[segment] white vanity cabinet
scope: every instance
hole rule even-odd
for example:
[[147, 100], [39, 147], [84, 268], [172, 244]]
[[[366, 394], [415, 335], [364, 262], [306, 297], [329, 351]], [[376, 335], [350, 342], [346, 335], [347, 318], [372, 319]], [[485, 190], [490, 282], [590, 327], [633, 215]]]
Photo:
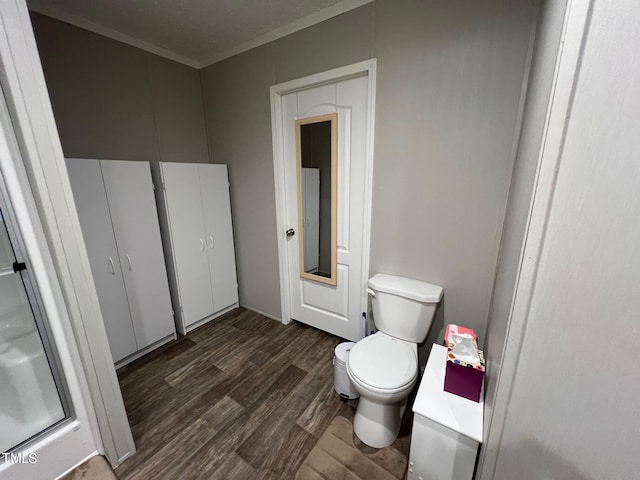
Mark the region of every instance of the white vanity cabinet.
[[433, 344], [423, 376], [420, 383], [413, 407], [414, 415], [407, 480], [472, 480], [477, 453], [483, 438], [483, 401], [475, 402], [444, 391], [444, 381], [447, 357], [447, 348], [441, 345]]
[[117, 366], [121, 366], [176, 337], [169, 290], [149, 162], [82, 159], [66, 159], [71, 184], [113, 359]]
[[238, 292], [227, 166], [219, 164], [199, 164], [160, 162], [151, 166], [156, 190], [156, 197], [169, 276], [177, 330], [184, 334], [212, 319], [238, 306]]

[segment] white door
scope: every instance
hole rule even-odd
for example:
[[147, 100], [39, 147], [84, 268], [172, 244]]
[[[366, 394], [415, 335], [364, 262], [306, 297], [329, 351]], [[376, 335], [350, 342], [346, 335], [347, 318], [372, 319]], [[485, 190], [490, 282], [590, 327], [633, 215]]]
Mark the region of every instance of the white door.
[[165, 194], [179, 287], [183, 323], [186, 327], [213, 314], [214, 310], [211, 289], [210, 273], [206, 240], [198, 166], [197, 164], [163, 163], [161, 165]]
[[[71, 359], [77, 357], [77, 353], [73, 354], [74, 339], [65, 336], [71, 329], [62, 328], [62, 320], [66, 321], [66, 311], [56, 308], [63, 299], [56, 300], [55, 271], [44, 266], [51, 261], [43, 232], [39, 233], [39, 218], [30, 215], [33, 210], [27, 206], [32, 200], [27, 186], [11, 166], [19, 167], [20, 158], [8, 149], [7, 126], [2, 124], [0, 128], [0, 479], [11, 480], [54, 478], [95, 452], [98, 447], [85, 404], [84, 392]], [[8, 118], [6, 107], [0, 100], [0, 108], [3, 118]], [[11, 142], [18, 151], [15, 136]]]
[[11, 211], [3, 206], [0, 210], [0, 382], [0, 452], [9, 452], [15, 447], [53, 425], [69, 416], [58, 390], [62, 387], [58, 373], [58, 382], [53, 374], [57, 365], [45, 346], [47, 340], [39, 331], [44, 319], [40, 318], [40, 309], [30, 287], [26, 269], [21, 271], [15, 268], [16, 262], [28, 261], [21, 257], [18, 242], [9, 237], [11, 221], [5, 221], [3, 214], [9, 216]]
[[302, 222], [304, 233], [304, 268], [306, 272], [313, 273], [318, 271], [319, 264], [320, 204], [320, 168], [301, 168], [303, 188], [302, 206], [303, 214]]
[[366, 278], [363, 272], [365, 232], [365, 201], [367, 166], [368, 77], [362, 76], [288, 94], [281, 96], [283, 147], [285, 183], [286, 228], [298, 230], [298, 192], [297, 185], [295, 120], [337, 112], [337, 281], [335, 286], [318, 281], [300, 278], [299, 235], [288, 236], [286, 249], [289, 268], [290, 308], [291, 318], [350, 340], [358, 340], [363, 337], [362, 324], [362, 313], [366, 307], [365, 286]]
[[222, 164], [199, 165], [200, 183], [205, 224], [213, 300], [213, 307], [216, 312], [237, 304], [238, 298], [234, 242], [233, 235], [227, 166]]
[[66, 159], [70, 181], [85, 243], [102, 313], [110, 348], [115, 363], [137, 351], [136, 337], [134, 332], [117, 248], [99, 160], [83, 159]]
[[107, 197], [120, 258], [138, 349], [142, 349], [166, 337], [175, 333], [167, 275], [164, 258], [149, 163], [144, 162], [120, 161], [100, 160]]

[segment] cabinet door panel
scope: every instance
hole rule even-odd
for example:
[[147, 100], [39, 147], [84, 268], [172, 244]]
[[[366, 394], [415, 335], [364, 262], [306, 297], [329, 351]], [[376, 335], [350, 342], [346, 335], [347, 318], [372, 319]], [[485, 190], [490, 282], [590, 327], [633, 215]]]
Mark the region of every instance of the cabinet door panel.
[[183, 321], [186, 327], [214, 313], [206, 245], [206, 240], [198, 171], [198, 165], [192, 164], [162, 163], [162, 169], [166, 201], [179, 288], [183, 311]]
[[144, 348], [175, 332], [166, 270], [155, 203], [149, 163], [145, 162], [100, 160], [101, 167], [118, 250], [135, 333], [139, 349]]
[[138, 350], [135, 337], [114, 235], [99, 160], [77, 159], [67, 159], [68, 171], [85, 243], [101, 309], [106, 332], [114, 362], [115, 363]]
[[234, 245], [227, 169], [227, 165], [199, 165], [200, 182], [207, 239], [207, 247], [209, 254], [209, 264], [211, 275], [213, 302], [216, 311], [226, 308], [238, 302], [238, 296]]

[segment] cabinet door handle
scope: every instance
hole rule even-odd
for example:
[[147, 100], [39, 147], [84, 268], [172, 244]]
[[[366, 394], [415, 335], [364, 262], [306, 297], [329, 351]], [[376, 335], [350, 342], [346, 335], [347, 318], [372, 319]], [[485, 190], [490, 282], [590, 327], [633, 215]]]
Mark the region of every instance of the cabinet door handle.
[[115, 267], [113, 261], [113, 260], [110, 256], [108, 262], [110, 268], [109, 269], [110, 273], [113, 275], [115, 275]]
[[210, 249], [213, 249], [214, 247], [214, 239], [212, 235], [210, 235], [209, 238], [209, 243]]
[[127, 254], [125, 255], [128, 263], [128, 270], [132, 271], [132, 264], [129, 254]]
[[201, 252], [204, 252], [205, 248], [205, 243], [203, 239], [204, 238], [200, 238], [201, 248], [200, 247]]

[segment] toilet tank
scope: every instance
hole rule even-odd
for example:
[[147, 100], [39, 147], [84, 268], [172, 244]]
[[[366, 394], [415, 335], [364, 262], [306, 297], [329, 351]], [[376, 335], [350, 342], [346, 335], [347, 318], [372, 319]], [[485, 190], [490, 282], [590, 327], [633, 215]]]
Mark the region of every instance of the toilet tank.
[[437, 306], [443, 296], [443, 287], [425, 282], [399, 276], [384, 274], [377, 274], [369, 279], [368, 285], [370, 290], [374, 321], [377, 329], [391, 336], [410, 342], [420, 343], [424, 341], [431, 327]]

